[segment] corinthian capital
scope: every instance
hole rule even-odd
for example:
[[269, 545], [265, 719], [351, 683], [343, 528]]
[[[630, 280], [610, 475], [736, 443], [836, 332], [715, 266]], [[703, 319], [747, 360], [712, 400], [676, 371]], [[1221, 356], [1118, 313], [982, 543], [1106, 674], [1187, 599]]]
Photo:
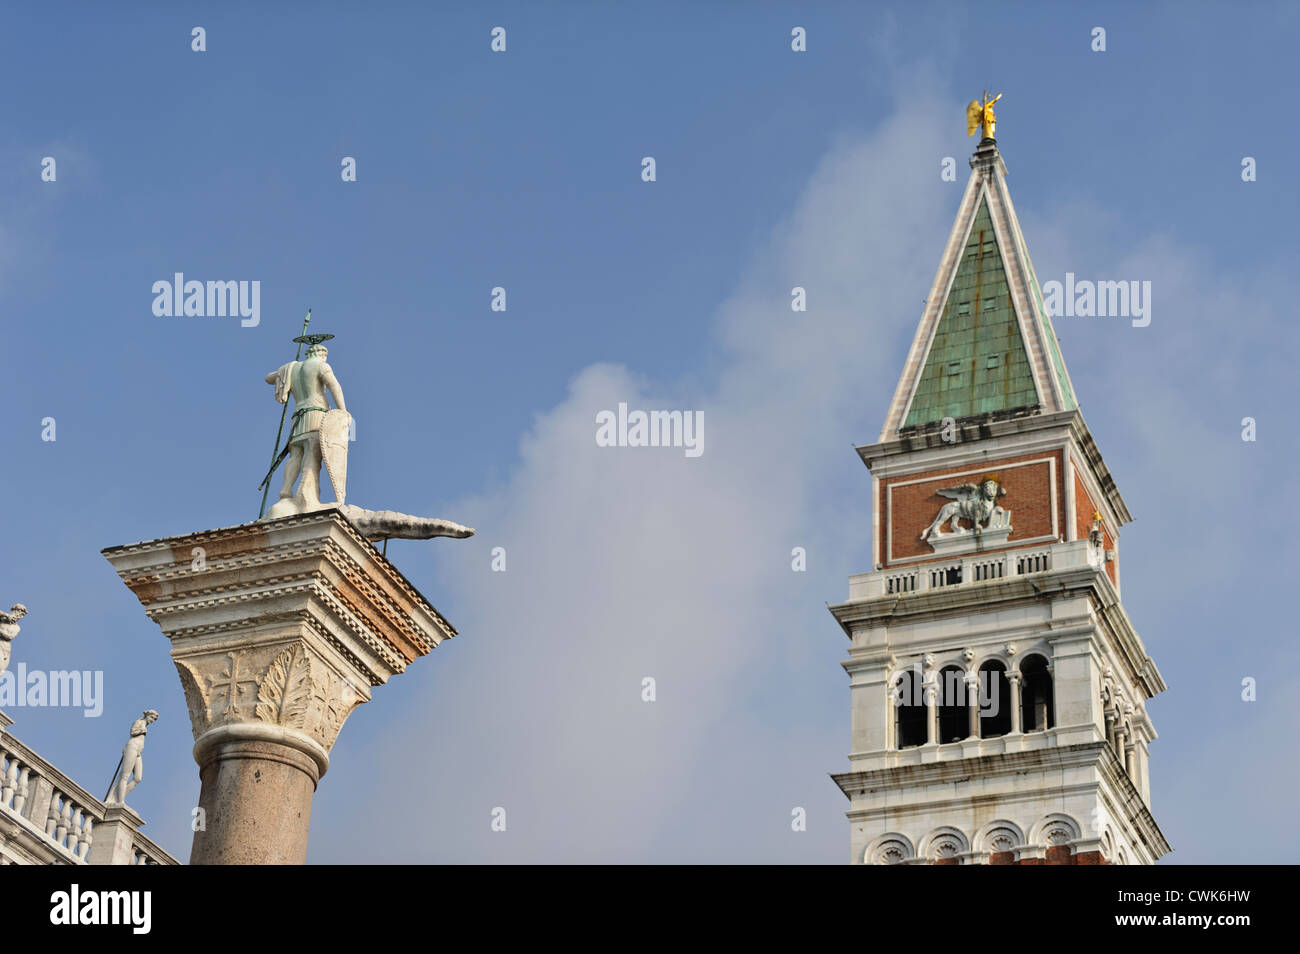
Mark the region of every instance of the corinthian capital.
[[371, 698], [371, 691], [456, 631], [341, 513], [325, 511], [105, 550], [105, 554], [171, 642], [171, 654], [179, 675], [196, 740], [195, 756], [199, 763], [214, 745], [230, 742], [272, 742], [290, 746], [310, 757], [322, 775], [328, 766], [328, 754], [350, 712]]

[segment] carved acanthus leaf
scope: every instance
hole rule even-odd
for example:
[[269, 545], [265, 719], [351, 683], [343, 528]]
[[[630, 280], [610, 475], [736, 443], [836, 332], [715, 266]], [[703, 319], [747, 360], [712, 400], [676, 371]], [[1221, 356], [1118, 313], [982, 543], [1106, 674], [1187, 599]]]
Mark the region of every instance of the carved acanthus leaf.
[[310, 730], [316, 728], [317, 719], [324, 702], [323, 694], [314, 672], [313, 660], [299, 642], [283, 650], [274, 660], [262, 681], [258, 691], [255, 718], [261, 721], [293, 728]]
[[207, 700], [202, 688], [201, 677], [187, 664], [180, 661], [174, 661], [181, 682], [194, 736], [196, 740], [207, 727], [211, 720]]
[[351, 693], [332, 693], [326, 703], [317, 739], [327, 748], [331, 747], [338, 735], [344, 722], [353, 709], [363, 700]]

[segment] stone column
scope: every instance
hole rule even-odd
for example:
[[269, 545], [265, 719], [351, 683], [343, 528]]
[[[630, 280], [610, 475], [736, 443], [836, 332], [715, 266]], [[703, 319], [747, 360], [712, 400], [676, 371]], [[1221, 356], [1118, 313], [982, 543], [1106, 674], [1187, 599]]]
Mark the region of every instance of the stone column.
[[935, 685], [926, 686], [924, 695], [926, 707], [926, 717], [927, 733], [926, 744], [933, 745], [938, 741], [938, 714], [937, 695], [938, 691]]
[[923, 677], [923, 696], [926, 708], [926, 745], [934, 745], [938, 740], [938, 674], [935, 668], [936, 664], [933, 654], [926, 654], [923, 659], [924, 672]]
[[964, 679], [969, 718], [968, 725], [968, 738], [979, 738], [980, 733], [979, 718], [979, 701], [978, 672], [968, 671]]
[[371, 698], [371, 690], [457, 632], [338, 510], [329, 510], [107, 549], [103, 553], [169, 639], [195, 736], [193, 755], [200, 768], [202, 829], [195, 833], [190, 864], [299, 864], [305, 862], [313, 793], [329, 765], [329, 752], [351, 710]]
[[1116, 755], [1119, 756], [1118, 742], [1120, 726], [1120, 711], [1118, 705], [1114, 705], [1106, 710], [1106, 740]]
[[1022, 730], [1021, 705], [1021, 686], [1022, 674], [1017, 670], [1009, 670], [1006, 674], [1010, 690], [1010, 734], [1020, 734]]

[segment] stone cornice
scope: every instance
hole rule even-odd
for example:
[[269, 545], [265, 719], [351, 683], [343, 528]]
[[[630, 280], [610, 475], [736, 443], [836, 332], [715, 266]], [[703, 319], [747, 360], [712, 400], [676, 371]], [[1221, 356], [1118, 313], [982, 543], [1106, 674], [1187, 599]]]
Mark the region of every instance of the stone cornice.
[[1062, 412], [1029, 414], [998, 421], [995, 415], [984, 415], [957, 420], [959, 439], [953, 443], [943, 440], [941, 427], [937, 424], [919, 428], [904, 436], [855, 448], [861, 460], [871, 470], [878, 460], [939, 448], [950, 453], [955, 449], [967, 447], [978, 441], [1033, 433], [1068, 426], [1078, 411], [1060, 411]]
[[1084, 420], [1081, 411], [1075, 411], [1074, 416], [1070, 423], [1071, 436], [1090, 465], [1101, 490], [1114, 512], [1120, 526], [1134, 520], [1127, 507], [1091, 433]]
[[1120, 815], [1129, 819], [1155, 860], [1173, 850], [1160, 829], [1142, 796], [1110, 746], [1104, 743], [1096, 743], [1103, 751], [1105, 757], [1099, 760], [1098, 767], [1112, 790], [1122, 802]]
[[[366, 669], [368, 681], [375, 686], [446, 638], [456, 635], [456, 630], [338, 510], [330, 510], [108, 548], [102, 552], [170, 640], [246, 632], [253, 621], [282, 614], [289, 606], [354, 662]], [[194, 570], [195, 550], [202, 550], [203, 569]], [[311, 617], [322, 613], [330, 617], [329, 625]], [[356, 644], [349, 646], [343, 634], [351, 635]]]
[[903, 791], [929, 785], [954, 784], [976, 778], [986, 780], [997, 777], [1034, 773], [1040, 774], [1070, 768], [1091, 768], [1098, 772], [1107, 789], [1122, 801], [1120, 807], [1154, 858], [1158, 859], [1171, 850], [1149, 809], [1109, 745], [1104, 742], [1091, 742], [1064, 746], [835, 774], [831, 777], [847, 798], [878, 790]]
[[1105, 573], [1098, 573], [1102, 585], [1096, 587], [1099, 603], [1099, 615], [1109, 628], [1121, 652], [1121, 657], [1129, 669], [1129, 676], [1141, 685], [1149, 698], [1166, 690], [1167, 686], [1154, 661], [1146, 652], [1142, 642], [1125, 611], [1113, 584]]
[[57, 845], [33, 822], [5, 806], [0, 806], [0, 844], [24, 856], [24, 863], [46, 865], [86, 865], [85, 861]]
[[1065, 746], [1057, 746], [955, 759], [949, 759], [833, 774], [832, 778], [846, 796], [877, 790], [892, 790], [958, 782], [975, 777], [985, 778], [1029, 772], [1039, 772], [1074, 766], [1088, 766], [1099, 760], [1099, 751], [1110, 748], [1102, 741]]

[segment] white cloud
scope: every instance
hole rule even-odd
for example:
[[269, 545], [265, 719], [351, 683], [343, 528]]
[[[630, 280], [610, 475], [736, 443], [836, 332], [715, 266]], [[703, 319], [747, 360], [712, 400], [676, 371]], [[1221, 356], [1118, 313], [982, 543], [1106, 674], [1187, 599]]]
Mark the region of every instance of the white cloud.
[[[869, 544], [869, 475], [855, 459], [849, 443], [875, 438], [905, 331], [917, 319], [957, 187], [939, 182], [943, 110], [913, 104], [906, 117], [890, 120], [869, 140], [844, 141], [821, 162], [798, 203], [715, 320], [726, 366], [715, 387], [694, 393], [647, 381], [623, 367], [599, 364], [577, 374], [563, 403], [540, 417], [521, 445], [520, 466], [505, 488], [446, 508], [480, 529], [469, 546], [439, 546], [440, 576], [460, 607], [457, 622], [467, 634], [435, 654], [435, 696], [411, 710], [399, 744], [410, 748], [408, 787], [449, 810], [400, 843], [414, 856], [546, 860], [725, 859], [741, 856], [842, 860], [844, 800], [825, 773], [843, 768], [847, 725], [824, 732], [828, 699], [834, 722], [846, 711], [847, 683], [837, 664], [846, 642], [822, 604], [842, 598], [851, 557]], [[631, 407], [702, 410], [706, 452], [696, 460], [670, 449], [596, 447], [595, 414], [623, 401]], [[839, 500], [833, 509], [855, 522], [830, 520], [824, 491], [851, 473], [857, 501]], [[824, 720], [814, 734], [788, 709], [801, 698]], [[790, 809], [800, 803], [814, 818], [807, 836], [790, 833]], [[488, 831], [489, 810], [499, 804], [509, 812], [506, 835]], [[792, 573], [790, 551], [804, 545], [815, 573]], [[782, 688], [788, 666], [813, 675], [799, 692]], [[808, 288], [808, 312], [790, 311], [790, 288]], [[489, 549], [506, 547], [508, 571], [491, 573]], [[639, 700], [643, 676], [657, 678], [658, 702]], [[761, 793], [782, 792], [768, 805]]]

